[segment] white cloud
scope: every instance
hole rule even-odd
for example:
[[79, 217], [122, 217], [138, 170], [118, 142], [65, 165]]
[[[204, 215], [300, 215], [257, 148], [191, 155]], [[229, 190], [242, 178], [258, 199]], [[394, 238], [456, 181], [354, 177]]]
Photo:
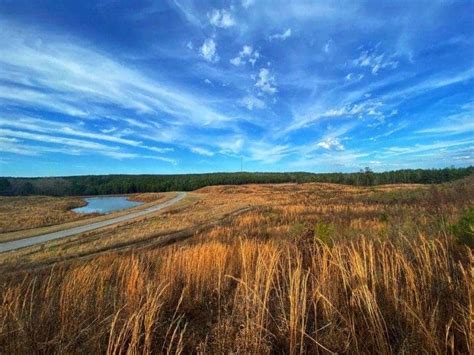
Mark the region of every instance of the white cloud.
[[[0, 46], [3, 50], [0, 54], [0, 76], [5, 80], [0, 83], [0, 107], [12, 109], [17, 107], [39, 109], [66, 115], [91, 119], [105, 118], [124, 115], [123, 109], [127, 110], [127, 115], [140, 114], [140, 120], [136, 122], [143, 127], [158, 123], [168, 125], [162, 117], [173, 116], [173, 124], [180, 122], [188, 125], [217, 123], [230, 120], [230, 118], [212, 109], [211, 99], [185, 89], [172, 83], [168, 83], [157, 75], [153, 77], [123, 64], [108, 56], [69, 38], [59, 37], [46, 32], [30, 31], [26, 28], [19, 29], [12, 24], [2, 27], [5, 31], [0, 32]], [[39, 34], [44, 39], [43, 45], [37, 46], [33, 41]], [[13, 82], [24, 85], [11, 86], [8, 82]], [[129, 119], [118, 118], [131, 124]]]
[[194, 47], [192, 42], [190, 41], [189, 41], [186, 46], [188, 49], [193, 50]]
[[436, 90], [445, 87], [468, 81], [474, 79], [474, 67], [472, 67], [463, 72], [454, 73], [450, 75], [443, 74], [430, 77], [427, 79], [414, 84], [410, 84], [410, 85], [403, 88], [394, 90], [382, 96], [384, 98], [388, 100], [397, 99], [406, 100], [407, 97], [420, 95], [430, 91]]
[[358, 169], [362, 166], [367, 166], [367, 162], [365, 161], [369, 154], [358, 151], [347, 151], [327, 150], [327, 151], [313, 155], [301, 156], [297, 159], [291, 161], [288, 165], [298, 169], [316, 169], [320, 170], [322, 166], [330, 168], [327, 170], [332, 172], [340, 168], [344, 168], [352, 170]]
[[426, 128], [416, 131], [416, 133], [431, 135], [451, 135], [469, 133], [474, 133], [474, 110], [468, 112], [462, 112], [451, 115], [441, 120], [441, 122], [437, 125]]
[[174, 149], [172, 148], [166, 148], [156, 147], [144, 146], [143, 148], [153, 151], [157, 152], [158, 153], [165, 153], [174, 151]]
[[243, 62], [240, 56], [239, 56], [237, 57], [236, 57], [230, 60], [231, 61], [229, 62], [235, 66], [239, 66], [245, 64], [244, 60]]
[[240, 54], [242, 57], [249, 56], [251, 55], [253, 50], [252, 46], [246, 45], [244, 45], [242, 51], [241, 50]]
[[243, 8], [247, 9], [248, 8], [254, 4], [255, 0], [242, 0], [241, 3]]
[[306, 127], [318, 121], [327, 119], [348, 118], [368, 119], [376, 121], [380, 124], [385, 118], [388, 107], [381, 101], [373, 100], [368, 100], [355, 104], [347, 104], [340, 107], [329, 108], [324, 105], [315, 105], [312, 109], [312, 111], [303, 115], [295, 115], [292, 124], [285, 128], [285, 133]]
[[253, 110], [253, 108], [262, 109], [266, 106], [264, 101], [254, 96], [250, 96], [250, 95], [245, 97], [240, 100], [240, 104], [246, 107], [247, 107], [248, 110]]
[[273, 94], [277, 92], [277, 90], [274, 76], [271, 75], [269, 70], [266, 68], [261, 68], [258, 75], [257, 81], [255, 85], [258, 88], [262, 91], [268, 94]]
[[[98, 154], [115, 159], [133, 159], [138, 158], [160, 160], [176, 165], [177, 161], [171, 158], [151, 155], [145, 155], [123, 151], [118, 147], [114, 146], [110, 146], [95, 142], [51, 135], [41, 134], [17, 130], [13, 131], [8, 129], [0, 129], [0, 151], [22, 155], [37, 156], [46, 153], [58, 153], [70, 155]], [[169, 148], [163, 148], [149, 147], [150, 150], [154, 150], [161, 153], [169, 151]], [[32, 145], [23, 141], [33, 141], [42, 144], [50, 144], [55, 146], [53, 147], [45, 146], [36, 144]]]
[[357, 59], [353, 60], [353, 65], [361, 67], [369, 67], [373, 75], [377, 75], [380, 70], [386, 68], [394, 69], [398, 67], [398, 62], [392, 58], [395, 56], [388, 56], [384, 53], [380, 53], [373, 51], [362, 51], [360, 55]]
[[8, 137], [17, 138], [41, 142], [44, 143], [59, 144], [63, 146], [68, 146], [80, 148], [85, 149], [93, 150], [100, 153], [110, 152], [120, 150], [116, 147], [110, 146], [100, 143], [63, 137], [46, 135], [45, 134], [31, 133], [30, 132], [6, 129], [0, 129], [0, 136], [4, 137]]
[[217, 48], [215, 41], [211, 38], [207, 39], [206, 39], [200, 49], [200, 53], [203, 58], [210, 62], [216, 62], [220, 59], [216, 52], [216, 46]]
[[242, 149], [244, 144], [244, 139], [241, 137], [237, 136], [235, 137], [226, 137], [217, 143], [217, 144], [221, 149], [220, 151], [222, 154], [235, 155], [240, 153]]
[[193, 3], [191, 2], [184, 2], [176, 0], [174, 0], [172, 3], [179, 11], [185, 18], [188, 21], [192, 24], [197, 27], [203, 27], [201, 21], [197, 15], [197, 10]]
[[409, 146], [402, 147], [398, 146], [394, 146], [386, 148], [384, 150], [388, 156], [392, 156], [408, 154], [412, 154], [431, 151], [442, 151], [449, 148], [468, 145], [470, 149], [474, 148], [472, 145], [472, 139], [460, 139], [462, 140], [445, 141], [426, 144], [417, 144]]
[[117, 127], [109, 127], [111, 128], [107, 128], [101, 129], [101, 132], [105, 134], [109, 134], [114, 132], [117, 131]]
[[333, 138], [329, 137], [317, 143], [317, 147], [323, 148], [327, 150], [340, 150], [340, 151], [344, 150], [344, 147], [340, 142], [338, 138]]
[[[75, 125], [68, 125], [65, 123], [60, 123], [42, 119], [15, 117], [15, 119], [0, 119], [0, 127], [8, 127], [23, 130], [32, 131], [38, 133], [44, 133], [54, 135], [64, 135], [102, 141], [111, 142], [154, 151], [161, 152], [171, 151], [171, 148], [152, 147], [144, 144], [140, 141], [122, 138], [122, 136], [128, 132], [124, 130], [117, 132], [116, 126], [109, 129], [102, 130], [102, 133], [90, 132], [82, 129]], [[116, 135], [111, 135], [114, 131]]]
[[240, 66], [245, 64], [248, 62], [252, 64], [253, 67], [260, 56], [259, 52], [256, 50], [254, 51], [252, 46], [248, 45], [244, 45], [242, 49], [236, 57], [230, 60], [231, 61], [229, 62], [235, 66]]
[[264, 142], [256, 142], [249, 147], [250, 159], [262, 162], [267, 164], [271, 164], [279, 161], [289, 155], [293, 151], [289, 145], [276, 145]]
[[364, 78], [364, 74], [360, 74], [351, 73], [347, 74], [345, 78], [347, 81], [356, 82], [357, 82], [363, 79]]
[[191, 147], [190, 150], [194, 153], [205, 156], [209, 156], [209, 157], [214, 155], [214, 152], [211, 151], [207, 149], [200, 147]]
[[327, 41], [323, 48], [323, 50], [327, 55], [330, 52], [333, 46], [334, 42], [332, 40], [328, 40], [330, 41]]
[[231, 13], [224, 9], [219, 10], [217, 9], [213, 9], [210, 14], [208, 12], [208, 17], [211, 24], [216, 27], [223, 28], [227, 28], [235, 25], [236, 22]]
[[269, 39], [270, 41], [275, 40], [281, 40], [283, 41], [290, 37], [292, 35], [292, 31], [291, 28], [288, 28], [287, 30], [282, 33], [278, 34], [279, 33], [271, 35], [270, 34]]

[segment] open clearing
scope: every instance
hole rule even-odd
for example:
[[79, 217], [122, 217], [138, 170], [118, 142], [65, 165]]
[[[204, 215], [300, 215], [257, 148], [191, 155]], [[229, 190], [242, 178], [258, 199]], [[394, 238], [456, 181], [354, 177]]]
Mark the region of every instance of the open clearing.
[[119, 353], [124, 349], [137, 353], [162, 352], [310, 353], [344, 352], [361, 353], [417, 353], [471, 352], [470, 303], [472, 253], [470, 249], [455, 242], [451, 227], [474, 201], [474, 179], [466, 179], [442, 185], [401, 185], [358, 187], [329, 184], [302, 184], [215, 186], [192, 191], [181, 201], [165, 210], [111, 226], [15, 251], [0, 254], [0, 348], [9, 353], [25, 353], [34, 348], [41, 352]]
[[[46, 234], [77, 227], [92, 223], [103, 221], [112, 218], [122, 216], [128, 213], [148, 208], [156, 204], [175, 197], [176, 193], [147, 193], [127, 195], [129, 199], [137, 201], [144, 202], [144, 204], [130, 209], [118, 211], [106, 214], [96, 214], [98, 213], [84, 214], [76, 213], [70, 210], [78, 206], [82, 206], [86, 203], [82, 198], [33, 196], [23, 197], [0, 197], [0, 225], [4, 226], [3, 230], [8, 231], [4, 233], [0, 233], [0, 243], [15, 240]], [[71, 205], [71, 199], [76, 202]], [[52, 223], [55, 219], [56, 223]]]
[[181, 200], [186, 196], [186, 192], [179, 192], [176, 197], [166, 201], [135, 211], [124, 210], [124, 215], [113, 217], [92, 223], [84, 223], [83, 225], [71, 228], [27, 238], [23, 238], [6, 242], [0, 243], [0, 253], [11, 251], [26, 247], [38, 245], [50, 241], [84, 233], [119, 223], [129, 221], [156, 212], [173, 205]]

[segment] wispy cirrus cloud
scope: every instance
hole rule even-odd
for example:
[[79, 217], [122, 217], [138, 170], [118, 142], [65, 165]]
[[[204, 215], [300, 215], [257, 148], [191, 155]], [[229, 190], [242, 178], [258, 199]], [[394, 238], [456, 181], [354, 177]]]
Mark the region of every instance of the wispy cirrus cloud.
[[394, 55], [388, 55], [385, 53], [381, 53], [376, 49], [374, 50], [368, 50], [362, 51], [359, 57], [353, 60], [353, 65], [360, 67], [368, 67], [373, 75], [377, 75], [380, 70], [385, 69], [396, 69], [399, 63], [396, 59], [395, 61]]
[[[196, 154], [215, 168], [234, 166], [228, 162], [243, 157], [255, 169], [277, 169], [352, 170], [369, 165], [381, 169], [429, 164], [437, 166], [455, 161], [465, 165], [472, 161], [469, 144], [454, 145], [472, 136], [471, 111], [463, 106], [473, 101], [474, 66], [467, 60], [474, 47], [470, 30], [472, 20], [466, 15], [473, 5], [435, 2], [421, 19], [418, 15], [423, 7], [415, 2], [388, 7], [382, 16], [375, 3], [345, 2], [343, 7], [334, 4], [297, 0], [291, 2], [276, 0], [271, 4], [253, 1], [233, 1], [225, 5], [192, 0], [173, 0], [168, 2], [133, 3], [134, 13], [115, 2], [104, 3], [93, 12], [86, 6], [77, 5], [77, 21], [61, 21], [52, 15], [46, 23], [42, 17], [54, 9], [52, 2], [31, 3], [28, 12], [23, 2], [1, 3], [0, 70], [0, 147], [10, 161], [17, 161], [27, 170], [29, 156], [39, 156], [54, 160], [58, 156], [67, 161], [98, 156], [128, 163], [117, 163], [111, 171], [126, 170], [137, 161], [133, 171], [150, 171], [161, 162], [183, 165], [173, 171], [199, 170]], [[435, 145], [432, 150], [419, 151], [420, 147], [433, 144], [433, 140], [453, 144], [449, 146]], [[139, 159], [151, 159], [154, 164], [139, 164]]]
[[265, 142], [261, 142], [256, 142], [251, 144], [249, 148], [249, 159], [261, 162], [265, 164], [270, 164], [275, 163], [290, 155], [292, 151], [291, 145], [276, 145]]
[[426, 135], [444, 135], [442, 136], [450, 135], [463, 134], [470, 133], [474, 135], [474, 110], [461, 111], [461, 112], [449, 115], [441, 119], [439, 123], [430, 127], [425, 128], [417, 130], [416, 133]]
[[205, 148], [201, 147], [192, 147], [190, 148], [191, 152], [201, 155], [210, 157], [214, 156], [214, 152], [211, 151]]
[[270, 41], [277, 40], [281, 40], [283, 41], [287, 39], [292, 36], [292, 31], [290, 27], [283, 32], [281, 33], [277, 33], [269, 36], [268, 38]]
[[[204, 103], [210, 100], [192, 93], [188, 93], [172, 84], [166, 84], [158, 79], [154, 80], [146, 77], [141, 73], [121, 64], [93, 49], [70, 44], [63, 39], [52, 35], [43, 35], [48, 41], [37, 43], [29, 41], [29, 34], [17, 35], [22, 31], [14, 32], [3, 31], [0, 37], [0, 44], [10, 55], [0, 57], [2, 65], [1, 73], [4, 80], [0, 92], [0, 102], [6, 106], [29, 106], [40, 107], [73, 116], [91, 116], [107, 112], [105, 106], [112, 105], [139, 113], [163, 113], [173, 115], [174, 119], [192, 120], [196, 123], [204, 124], [231, 119], [209, 107], [210, 105]], [[205, 53], [215, 56], [211, 48]], [[17, 86], [20, 82], [24, 86]]]

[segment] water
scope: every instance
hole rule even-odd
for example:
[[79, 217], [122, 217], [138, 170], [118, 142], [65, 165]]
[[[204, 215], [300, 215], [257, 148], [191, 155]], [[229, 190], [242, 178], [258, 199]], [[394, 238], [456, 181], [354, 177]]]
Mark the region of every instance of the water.
[[81, 213], [109, 213], [115, 211], [126, 209], [137, 206], [143, 204], [143, 202], [132, 201], [128, 200], [126, 196], [105, 196], [99, 197], [84, 198], [88, 205], [73, 209], [74, 212]]
[[[100, 228], [127, 221], [156, 212], [173, 205], [186, 197], [186, 192], [178, 192], [177, 196], [172, 199], [140, 210], [127, 213], [123, 215], [110, 218], [96, 222], [67, 229], [32, 237], [15, 240], [8, 242], [0, 242], [0, 253], [45, 243], [49, 241], [76, 235], [94, 230]], [[92, 199], [102, 199], [118, 198], [116, 197], [101, 197], [97, 198], [89, 198]], [[134, 204], [134, 202], [126, 200], [125, 196], [121, 198]]]

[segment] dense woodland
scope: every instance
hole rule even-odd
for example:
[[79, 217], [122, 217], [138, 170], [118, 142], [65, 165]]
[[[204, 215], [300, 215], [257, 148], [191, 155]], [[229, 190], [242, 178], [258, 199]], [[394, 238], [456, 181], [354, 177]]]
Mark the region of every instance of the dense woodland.
[[462, 178], [474, 173], [474, 166], [463, 168], [425, 169], [410, 169], [375, 173], [369, 167], [356, 173], [311, 173], [303, 172], [281, 173], [252, 173], [248, 172], [230, 173], [187, 174], [179, 175], [102, 175], [38, 178], [14, 178], [4, 177], [0, 178], [0, 195], [51, 195], [55, 196], [117, 194], [143, 192], [190, 191], [206, 186], [217, 185], [236, 185], [254, 183], [296, 183], [323, 182], [363, 186], [400, 183], [421, 183], [426, 184], [446, 182]]

